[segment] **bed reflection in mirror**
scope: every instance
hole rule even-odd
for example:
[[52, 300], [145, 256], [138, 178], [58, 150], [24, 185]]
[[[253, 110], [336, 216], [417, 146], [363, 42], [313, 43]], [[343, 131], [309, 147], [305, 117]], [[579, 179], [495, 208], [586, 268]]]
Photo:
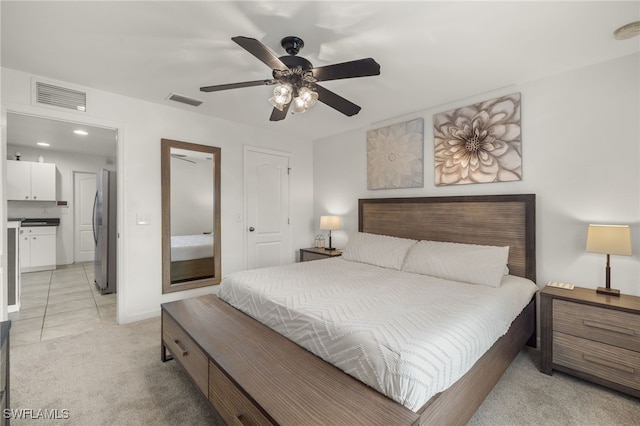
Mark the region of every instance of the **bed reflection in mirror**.
[[162, 186], [163, 270], [163, 293], [178, 291], [199, 287], [218, 284], [220, 280], [221, 255], [220, 250], [220, 148], [171, 140], [161, 139]]

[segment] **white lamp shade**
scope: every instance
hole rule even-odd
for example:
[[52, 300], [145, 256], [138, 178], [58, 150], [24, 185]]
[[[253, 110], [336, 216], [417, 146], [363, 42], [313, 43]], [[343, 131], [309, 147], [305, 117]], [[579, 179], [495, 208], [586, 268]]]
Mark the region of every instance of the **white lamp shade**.
[[335, 230], [342, 229], [342, 221], [340, 216], [321, 216], [320, 221], [320, 230]]
[[586, 252], [619, 255], [632, 255], [630, 229], [628, 225], [595, 225], [591, 224], [588, 228]]

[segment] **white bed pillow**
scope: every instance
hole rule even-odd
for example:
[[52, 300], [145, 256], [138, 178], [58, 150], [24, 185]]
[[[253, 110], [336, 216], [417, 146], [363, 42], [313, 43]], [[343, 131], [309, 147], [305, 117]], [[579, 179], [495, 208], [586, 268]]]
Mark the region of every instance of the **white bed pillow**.
[[409, 250], [402, 268], [403, 271], [427, 275], [450, 280], [495, 287], [499, 287], [507, 266], [509, 250], [508, 246], [503, 247], [431, 241], [424, 240], [417, 243]]
[[358, 232], [350, 236], [348, 243], [343, 251], [342, 258], [346, 260], [369, 264], [386, 268], [400, 270], [402, 267], [407, 253], [411, 247], [416, 244], [417, 240], [400, 238], [389, 236]]

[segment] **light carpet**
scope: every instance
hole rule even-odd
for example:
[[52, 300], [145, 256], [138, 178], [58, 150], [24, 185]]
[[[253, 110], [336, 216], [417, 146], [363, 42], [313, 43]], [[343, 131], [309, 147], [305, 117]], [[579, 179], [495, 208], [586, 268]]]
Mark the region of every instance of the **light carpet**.
[[36, 416], [38, 410], [58, 410], [58, 417], [63, 417], [68, 409], [68, 419], [11, 419], [12, 425], [199, 425], [215, 425], [215, 418], [204, 398], [174, 361], [163, 363], [160, 359], [160, 320], [158, 318], [120, 326], [115, 325], [77, 335], [11, 348], [10, 362], [11, 370], [11, 409], [32, 409]]
[[[216, 425], [220, 422], [204, 398], [174, 361], [160, 362], [160, 319], [156, 318], [125, 325], [107, 327], [77, 335], [11, 348], [11, 406], [13, 410], [31, 410], [29, 415], [38, 419], [10, 419], [13, 425]], [[640, 420], [640, 400], [560, 373], [548, 376], [539, 372], [533, 358], [538, 352], [526, 349], [521, 352], [469, 423], [476, 425], [637, 425]], [[45, 414], [40, 410], [50, 410], [60, 418], [49, 420], [42, 418]]]

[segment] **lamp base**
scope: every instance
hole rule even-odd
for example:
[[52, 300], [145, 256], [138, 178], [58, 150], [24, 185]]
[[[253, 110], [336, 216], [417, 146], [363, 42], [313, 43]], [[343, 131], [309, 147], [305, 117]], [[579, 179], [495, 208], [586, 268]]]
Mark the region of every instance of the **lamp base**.
[[596, 291], [596, 293], [600, 294], [604, 294], [606, 295], [619, 297], [620, 295], [620, 291], [621, 290], [602, 287], [598, 287]]
[[334, 247], [325, 247], [325, 250], [328, 251], [333, 251], [337, 249]]

